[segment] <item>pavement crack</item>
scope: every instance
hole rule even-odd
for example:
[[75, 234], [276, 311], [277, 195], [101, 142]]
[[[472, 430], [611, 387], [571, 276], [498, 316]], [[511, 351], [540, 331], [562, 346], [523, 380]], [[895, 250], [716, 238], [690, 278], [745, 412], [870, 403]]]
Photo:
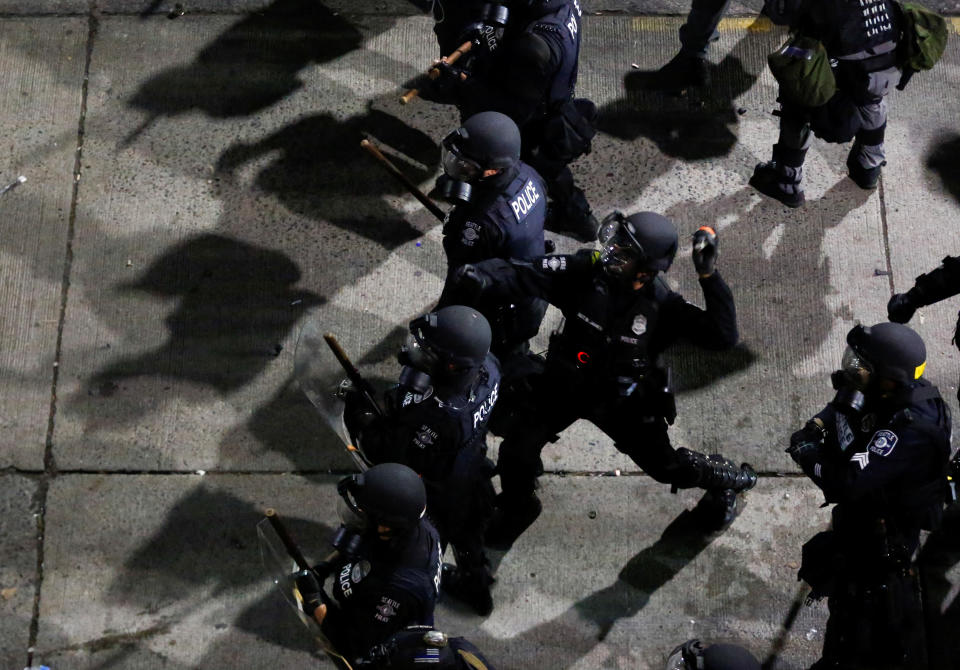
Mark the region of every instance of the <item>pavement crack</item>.
[[49, 650], [44, 650], [44, 654], [51, 654], [74, 651], [97, 652], [119, 647], [132, 645], [136, 642], [169, 632], [170, 623], [162, 623], [162, 624], [134, 632], [107, 635], [91, 640]]

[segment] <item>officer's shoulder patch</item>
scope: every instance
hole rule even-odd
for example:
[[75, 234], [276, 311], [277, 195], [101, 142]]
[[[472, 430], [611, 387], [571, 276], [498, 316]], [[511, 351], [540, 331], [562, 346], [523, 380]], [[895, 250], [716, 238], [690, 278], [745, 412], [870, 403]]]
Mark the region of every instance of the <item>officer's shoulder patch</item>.
[[481, 235], [481, 226], [473, 221], [466, 221], [462, 229], [461, 238], [461, 243], [465, 246], [475, 246]]
[[888, 456], [894, 449], [898, 441], [898, 436], [891, 430], [884, 429], [876, 432], [870, 440], [868, 448], [871, 453], [884, 457]]
[[567, 257], [554, 255], [555, 256], [547, 256], [542, 258], [541, 264], [544, 271], [561, 272], [567, 269]]

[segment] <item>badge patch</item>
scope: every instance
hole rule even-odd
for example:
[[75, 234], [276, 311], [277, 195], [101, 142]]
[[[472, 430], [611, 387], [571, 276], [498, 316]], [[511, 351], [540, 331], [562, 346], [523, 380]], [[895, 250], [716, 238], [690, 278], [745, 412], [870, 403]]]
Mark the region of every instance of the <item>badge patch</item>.
[[898, 440], [898, 436], [890, 430], [880, 430], [874, 434], [869, 445], [869, 451], [879, 456], [886, 457], [892, 452]]
[[635, 334], [639, 336], [645, 333], [647, 328], [647, 318], [641, 314], [637, 314], [634, 319], [631, 327], [631, 331]]
[[351, 574], [351, 579], [354, 583], [358, 583], [370, 573], [371, 565], [369, 561], [365, 560], [361, 560], [353, 566]]
[[465, 246], [474, 246], [476, 242], [479, 237], [479, 233], [472, 227], [468, 227], [463, 230], [461, 243]]

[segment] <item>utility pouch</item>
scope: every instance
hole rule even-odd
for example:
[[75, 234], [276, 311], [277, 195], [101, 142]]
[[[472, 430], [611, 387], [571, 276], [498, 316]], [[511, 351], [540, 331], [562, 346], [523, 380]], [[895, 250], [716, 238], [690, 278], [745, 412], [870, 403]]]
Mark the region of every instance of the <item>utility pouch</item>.
[[550, 113], [544, 123], [542, 150], [548, 158], [568, 163], [583, 155], [590, 153], [592, 146], [592, 139], [597, 132], [595, 125], [597, 111], [593, 102], [586, 99], [574, 99], [567, 101]]
[[836, 82], [825, 47], [819, 40], [794, 32], [778, 50], [768, 55], [768, 65], [780, 88], [779, 96], [783, 103], [809, 107], [818, 107], [827, 103], [837, 91]]
[[898, 46], [898, 55], [902, 68], [914, 71], [930, 70], [942, 57], [947, 43], [948, 33], [945, 19], [939, 15], [914, 2], [893, 3], [898, 7], [901, 19], [902, 33]]
[[833, 530], [828, 530], [817, 534], [803, 545], [801, 566], [798, 572], [798, 579], [806, 582], [811, 588], [811, 592], [808, 598], [808, 602], [818, 600], [833, 593], [843, 556], [837, 544], [836, 537]]

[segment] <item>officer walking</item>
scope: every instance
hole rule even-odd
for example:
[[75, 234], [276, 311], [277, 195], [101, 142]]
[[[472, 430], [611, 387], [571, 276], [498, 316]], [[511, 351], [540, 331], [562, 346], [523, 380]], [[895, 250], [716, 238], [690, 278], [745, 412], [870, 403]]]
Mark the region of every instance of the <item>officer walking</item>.
[[[941, 266], [916, 278], [914, 286], [908, 292], [895, 294], [888, 303], [888, 317], [892, 322], [905, 323], [911, 319], [918, 308], [932, 304], [953, 296], [960, 294], [960, 256], [954, 257], [948, 256], [943, 259]], [[958, 312], [958, 319], [953, 342], [960, 348], [960, 312]], [[958, 400], [960, 400], [960, 383], [958, 383]]]
[[496, 670], [477, 648], [467, 640], [461, 637], [450, 637], [430, 626], [411, 626], [397, 633], [384, 643], [373, 648], [366, 657], [357, 661], [353, 666], [359, 670], [377, 670], [389, 668], [393, 670], [418, 670], [426, 666], [438, 670]]
[[784, 25], [822, 43], [828, 58], [837, 62], [835, 67], [828, 67], [836, 81], [837, 92], [824, 104], [789, 102], [781, 80], [780, 134], [770, 161], [756, 166], [749, 183], [761, 193], [777, 200], [789, 207], [800, 207], [805, 201], [802, 185], [803, 163], [814, 134], [829, 142], [843, 143], [854, 140], [846, 162], [850, 178], [862, 189], [871, 190], [876, 188], [885, 161], [884, 138], [887, 119], [886, 96], [900, 79], [897, 50], [901, 24], [893, 0], [840, 0], [836, 2], [808, 2], [804, 0], [765, 0], [763, 11], [775, 24]]
[[367, 457], [375, 462], [401, 461], [421, 475], [426, 489], [428, 514], [436, 524], [444, 544], [452, 543], [457, 563], [456, 569], [444, 568], [443, 589], [471, 606], [482, 616], [492, 611], [491, 577], [482, 539], [493, 510], [492, 464], [486, 457], [487, 422], [499, 396], [500, 365], [490, 352], [491, 330], [485, 318], [472, 308], [453, 304], [411, 321], [408, 339], [398, 357], [402, 367], [398, 385], [387, 393], [385, 415], [378, 415], [356, 394], [348, 394], [344, 416], [351, 433]]
[[680, 51], [666, 64], [654, 73], [647, 88], [675, 92], [680, 92], [689, 88], [707, 86], [710, 82], [709, 71], [706, 59], [709, 44], [718, 38], [717, 28], [731, 0], [693, 0], [686, 21], [679, 29]]
[[[438, 180], [437, 189], [455, 204], [443, 225], [443, 243], [448, 265], [447, 280], [438, 303], [441, 307], [456, 303], [450, 299], [450, 281], [453, 271], [461, 265], [491, 258], [526, 258], [543, 255], [545, 249], [544, 224], [546, 209], [546, 188], [539, 174], [520, 159], [521, 141], [519, 129], [510, 118], [497, 112], [482, 112], [471, 117], [442, 141], [442, 158], [444, 173]], [[537, 333], [546, 309], [546, 303], [534, 297], [522, 296], [517, 299], [490, 306], [483, 311], [493, 331], [492, 350], [509, 370], [513, 355], [525, 353], [527, 340]]]
[[934, 529], [939, 523], [946, 498], [951, 424], [949, 410], [935, 387], [922, 378], [927, 358], [923, 341], [912, 329], [896, 323], [883, 323], [868, 327], [856, 326], [849, 333], [841, 367], [832, 377], [836, 398], [791, 437], [788, 453], [823, 492], [827, 503], [834, 503], [831, 530], [820, 533], [805, 545], [799, 577], [812, 586], [812, 598], [828, 597], [829, 612], [822, 658], [813, 668], [926, 668], [922, 610], [917, 589], [914, 559], [921, 529]]
[[492, 545], [510, 544], [540, 513], [541, 505], [534, 493], [536, 477], [543, 471], [539, 456], [544, 445], [577, 419], [588, 419], [613, 439], [616, 449], [626, 454], [655, 479], [678, 488], [701, 487], [708, 491], [698, 507], [706, 526], [715, 530], [732, 521], [737, 511], [737, 493], [753, 487], [757, 476], [747, 464], [739, 467], [719, 455], [707, 456], [685, 448], [673, 449], [666, 428], [675, 419], [675, 406], [664, 371], [657, 366], [658, 354], [682, 337], [709, 349], [724, 349], [735, 345], [738, 337], [732, 293], [716, 269], [717, 234], [705, 227], [694, 236], [693, 258], [707, 306], [705, 311], [687, 302], [657, 275], [670, 267], [678, 245], [677, 230], [668, 219], [648, 211], [626, 217], [617, 212], [606, 218], [600, 232], [603, 253], [584, 249], [574, 255], [545, 256], [526, 261], [493, 259], [459, 269], [458, 284], [466, 295], [473, 294], [478, 301], [521, 295], [540, 295], [562, 310], [565, 324], [551, 336], [545, 371], [537, 388], [532, 415], [506, 437], [500, 447], [498, 467], [503, 491], [498, 501], [498, 514], [486, 540]]
[[[338, 553], [333, 561], [299, 572], [296, 581], [306, 611], [319, 623], [322, 631], [337, 651], [347, 659], [362, 657], [398, 631], [412, 624], [432, 625], [434, 608], [439, 588], [442, 555], [437, 532], [425, 517], [426, 493], [419, 476], [408, 467], [395, 463], [383, 463], [362, 473], [344, 478], [339, 484], [341, 527], [332, 542]], [[332, 601], [321, 589], [327, 576], [332, 577]]]
[[511, 3], [509, 8], [495, 4], [483, 5], [481, 21], [467, 25], [460, 39], [473, 36], [478, 47], [465, 61], [451, 65], [441, 61], [439, 86], [450, 91], [462, 117], [467, 118], [479, 112], [493, 110], [509, 115], [521, 130], [523, 141], [523, 160], [535, 168], [547, 182], [551, 202], [547, 223], [550, 230], [567, 233], [581, 241], [595, 241], [598, 225], [582, 190], [575, 185], [569, 163], [590, 151], [592, 138], [595, 134], [596, 107], [590, 100], [573, 98], [577, 77], [582, 30], [579, 0], [535, 0], [531, 2]]

